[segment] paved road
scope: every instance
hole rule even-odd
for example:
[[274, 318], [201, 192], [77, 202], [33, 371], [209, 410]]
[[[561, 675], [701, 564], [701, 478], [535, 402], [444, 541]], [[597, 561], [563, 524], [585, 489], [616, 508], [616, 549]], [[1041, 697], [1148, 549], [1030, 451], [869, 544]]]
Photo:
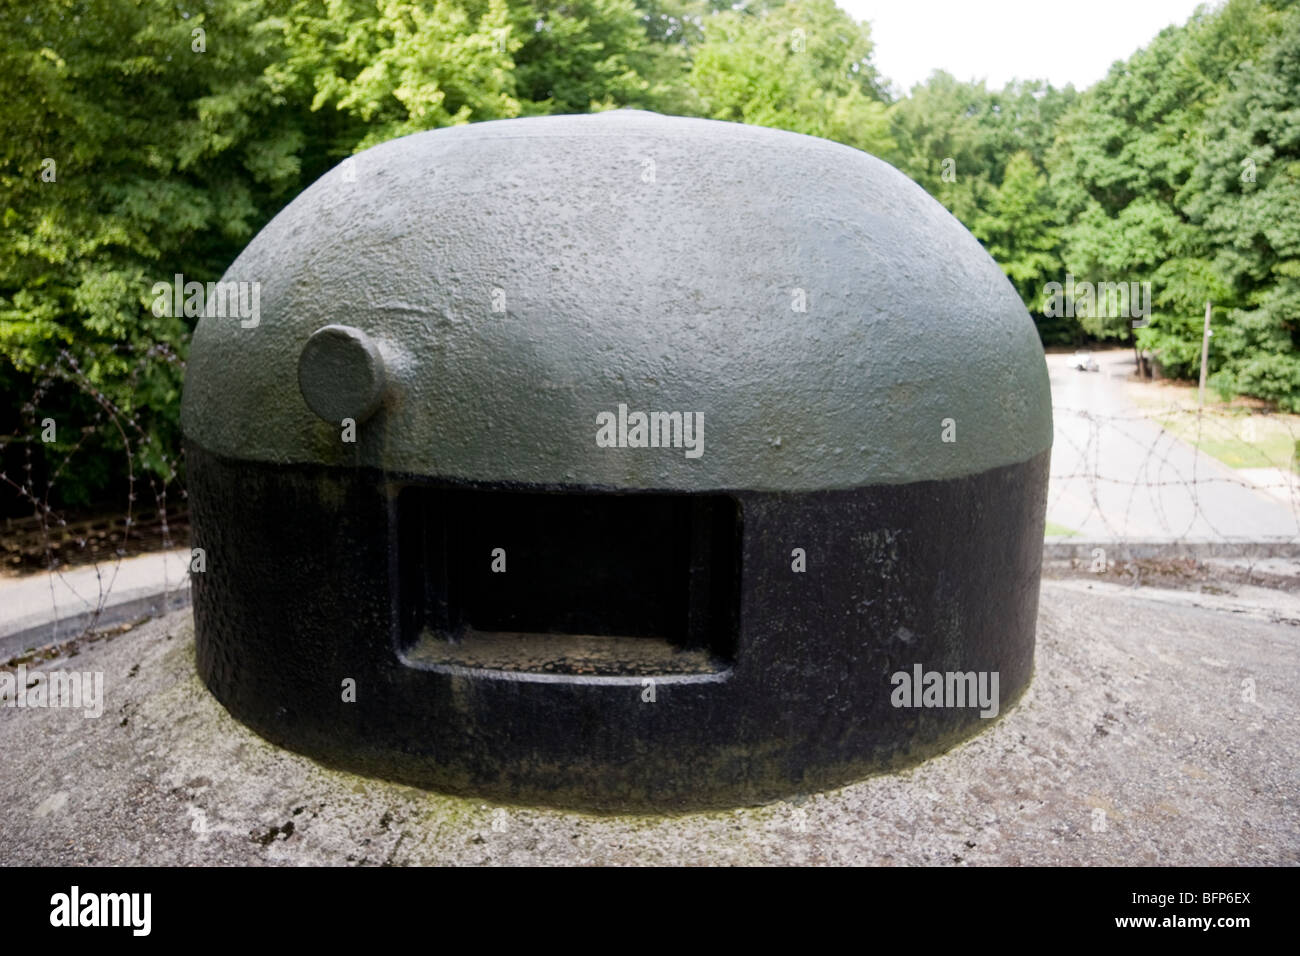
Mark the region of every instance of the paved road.
[[51, 572], [21, 576], [0, 576], [0, 661], [27, 648], [77, 637], [89, 623], [105, 627], [147, 614], [147, 605], [160, 603], [160, 597], [188, 591], [189, 548], [184, 548]]
[[1251, 484], [1233, 470], [1143, 418], [1127, 395], [1123, 382], [1132, 370], [1132, 352], [1125, 351], [1095, 353], [1101, 371], [1086, 373], [1069, 368], [1069, 354], [1048, 355], [1055, 425], [1047, 521], [1075, 530], [1088, 538], [1199, 539], [1267, 539], [1300, 536], [1300, 523], [1294, 510]]

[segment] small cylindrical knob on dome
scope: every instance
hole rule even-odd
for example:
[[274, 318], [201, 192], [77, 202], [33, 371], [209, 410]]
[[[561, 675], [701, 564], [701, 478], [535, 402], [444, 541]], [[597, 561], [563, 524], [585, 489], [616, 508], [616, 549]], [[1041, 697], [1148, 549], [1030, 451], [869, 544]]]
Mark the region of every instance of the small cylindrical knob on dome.
[[375, 413], [382, 402], [387, 380], [383, 358], [374, 340], [360, 329], [342, 325], [327, 325], [314, 332], [303, 347], [298, 366], [299, 388], [308, 406], [322, 419], [336, 424], [348, 418], [360, 423]]

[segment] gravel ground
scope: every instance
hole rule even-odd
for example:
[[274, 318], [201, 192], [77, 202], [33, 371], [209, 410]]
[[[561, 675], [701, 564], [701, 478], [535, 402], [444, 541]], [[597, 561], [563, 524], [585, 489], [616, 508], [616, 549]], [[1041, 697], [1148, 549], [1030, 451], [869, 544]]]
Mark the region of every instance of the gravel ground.
[[977, 738], [913, 769], [761, 807], [670, 817], [596, 816], [555, 810], [495, 806], [340, 773], [270, 745], [236, 723], [202, 686], [194, 672], [192, 620], [184, 610], [38, 666], [45, 670], [103, 671], [106, 705], [98, 720], [65, 710], [0, 708], [1, 862], [8, 864], [869, 864], [902, 865], [1060, 864], [1197, 865], [1300, 863], [1300, 625], [1300, 596], [1272, 591], [1263, 605], [1250, 597], [1168, 590], [1078, 579], [1043, 581], [1036, 678], [1021, 703]]

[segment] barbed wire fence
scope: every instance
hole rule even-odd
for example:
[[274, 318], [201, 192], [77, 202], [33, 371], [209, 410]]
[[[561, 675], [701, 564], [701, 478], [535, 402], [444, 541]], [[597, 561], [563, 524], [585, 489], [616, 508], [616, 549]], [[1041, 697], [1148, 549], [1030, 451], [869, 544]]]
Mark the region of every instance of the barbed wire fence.
[[[1138, 542], [1181, 543], [1227, 547], [1249, 542], [1259, 554], [1278, 553], [1300, 558], [1300, 417], [1173, 405], [1160, 409], [1108, 411], [1058, 405], [1054, 406], [1055, 434], [1047, 507], [1047, 549], [1082, 554], [1099, 542], [1127, 555]], [[130, 556], [188, 547], [188, 507], [179, 478], [180, 449], [159, 449], [153, 458], [163, 467], [141, 467], [141, 457], [152, 441], [137, 415], [120, 407], [95, 382], [82, 359], [65, 349], [41, 372], [33, 397], [19, 409], [19, 423], [11, 434], [0, 436], [0, 462], [9, 462], [8, 470], [0, 470], [0, 489], [9, 489], [31, 515], [0, 519], [0, 580], [45, 574], [53, 610], [56, 586], [77, 569], [94, 568], [94, 592], [58, 639], [74, 643], [99, 629], [122, 562]], [[57, 483], [110, 436], [120, 449], [125, 491], [121, 507], [82, 517], [51, 504]], [[71, 432], [76, 435], [44, 473], [34, 465], [35, 449], [50, 418], [43, 410], [47, 399], [59, 388], [75, 390], [90, 400], [94, 417]], [[164, 361], [183, 373], [183, 360], [168, 346], [157, 344], [137, 349], [117, 345], [108, 352], [134, 360], [126, 379], [132, 390], [149, 367]], [[19, 473], [13, 473], [14, 448], [22, 449]], [[1251, 468], [1233, 467], [1222, 458], [1249, 463]], [[0, 640], [2, 636], [7, 614], [0, 614]]]
[[[185, 546], [187, 516], [184, 489], [179, 486], [180, 449], [158, 449], [153, 457], [159, 467], [142, 467], [142, 453], [151, 450], [152, 439], [137, 413], [121, 407], [96, 382], [87, 366], [111, 358], [123, 358], [130, 363], [124, 379], [127, 390], [134, 395], [145, 373], [164, 362], [183, 374], [184, 363], [168, 344], [156, 343], [145, 346], [114, 345], [78, 356], [64, 347], [52, 362], [40, 367], [34, 393], [18, 410], [18, 425], [9, 435], [0, 435], [0, 487], [17, 496], [13, 504], [31, 509], [30, 516], [0, 518], [0, 575], [11, 578], [43, 572], [48, 585], [51, 614], [59, 606], [57, 588], [79, 597], [67, 619], [75, 623], [60, 633], [60, 615], [55, 612], [46, 643], [74, 642], [99, 629], [123, 560], [129, 556]], [[120, 453], [117, 487], [124, 488], [120, 509], [101, 508], [86, 517], [77, 517], [76, 510], [53, 505], [55, 489], [94, 449], [116, 445]], [[61, 390], [69, 390], [87, 399], [94, 410], [90, 420], [78, 425], [67, 422], [66, 401], [54, 412], [50, 400]], [[79, 574], [77, 586], [69, 578], [74, 569], [93, 568], [94, 595], [86, 595], [87, 576]], [[10, 615], [21, 615], [21, 608], [9, 607], [0, 617], [0, 627]], [[36, 445], [45, 445], [38, 468]], [[69, 444], [58, 439], [71, 433], [75, 437]]]
[[[1055, 438], [1048, 504], [1049, 522], [1055, 514], [1073, 535], [1121, 541], [1142, 538], [1197, 542], [1286, 541], [1300, 543], [1300, 478], [1296, 475], [1300, 424], [1290, 416], [1275, 414], [1232, 414], [1218, 408], [1189, 408], [1171, 405], [1159, 409], [1118, 413], [1054, 406]], [[1285, 451], [1269, 451], [1269, 442], [1260, 441], [1260, 428], [1272, 431], [1272, 445]], [[1067, 523], [1072, 509], [1081, 528]], [[1088, 505], [1084, 511], [1078, 507], [1080, 498]]]

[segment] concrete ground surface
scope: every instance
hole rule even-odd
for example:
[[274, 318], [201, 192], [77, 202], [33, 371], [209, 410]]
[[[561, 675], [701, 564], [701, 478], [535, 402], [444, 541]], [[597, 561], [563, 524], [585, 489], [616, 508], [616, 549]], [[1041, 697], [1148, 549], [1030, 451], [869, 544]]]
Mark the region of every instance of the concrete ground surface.
[[1276, 591], [1273, 609], [1250, 613], [1224, 595], [1140, 588], [1077, 577], [1043, 582], [1035, 680], [1022, 701], [977, 738], [910, 770], [761, 807], [669, 817], [596, 816], [559, 810], [496, 806], [341, 773], [268, 744], [233, 720], [206, 691], [194, 672], [192, 619], [184, 610], [39, 665], [44, 670], [103, 671], [107, 704], [98, 720], [67, 710], [1, 708], [0, 861], [6, 864], [556, 864], [1211, 865], [1300, 863], [1300, 596]]
[[115, 624], [134, 617], [148, 616], [141, 605], [154, 603], [164, 595], [188, 596], [190, 551], [188, 547], [30, 575], [0, 575], [0, 660], [26, 648], [78, 637], [87, 626]]

